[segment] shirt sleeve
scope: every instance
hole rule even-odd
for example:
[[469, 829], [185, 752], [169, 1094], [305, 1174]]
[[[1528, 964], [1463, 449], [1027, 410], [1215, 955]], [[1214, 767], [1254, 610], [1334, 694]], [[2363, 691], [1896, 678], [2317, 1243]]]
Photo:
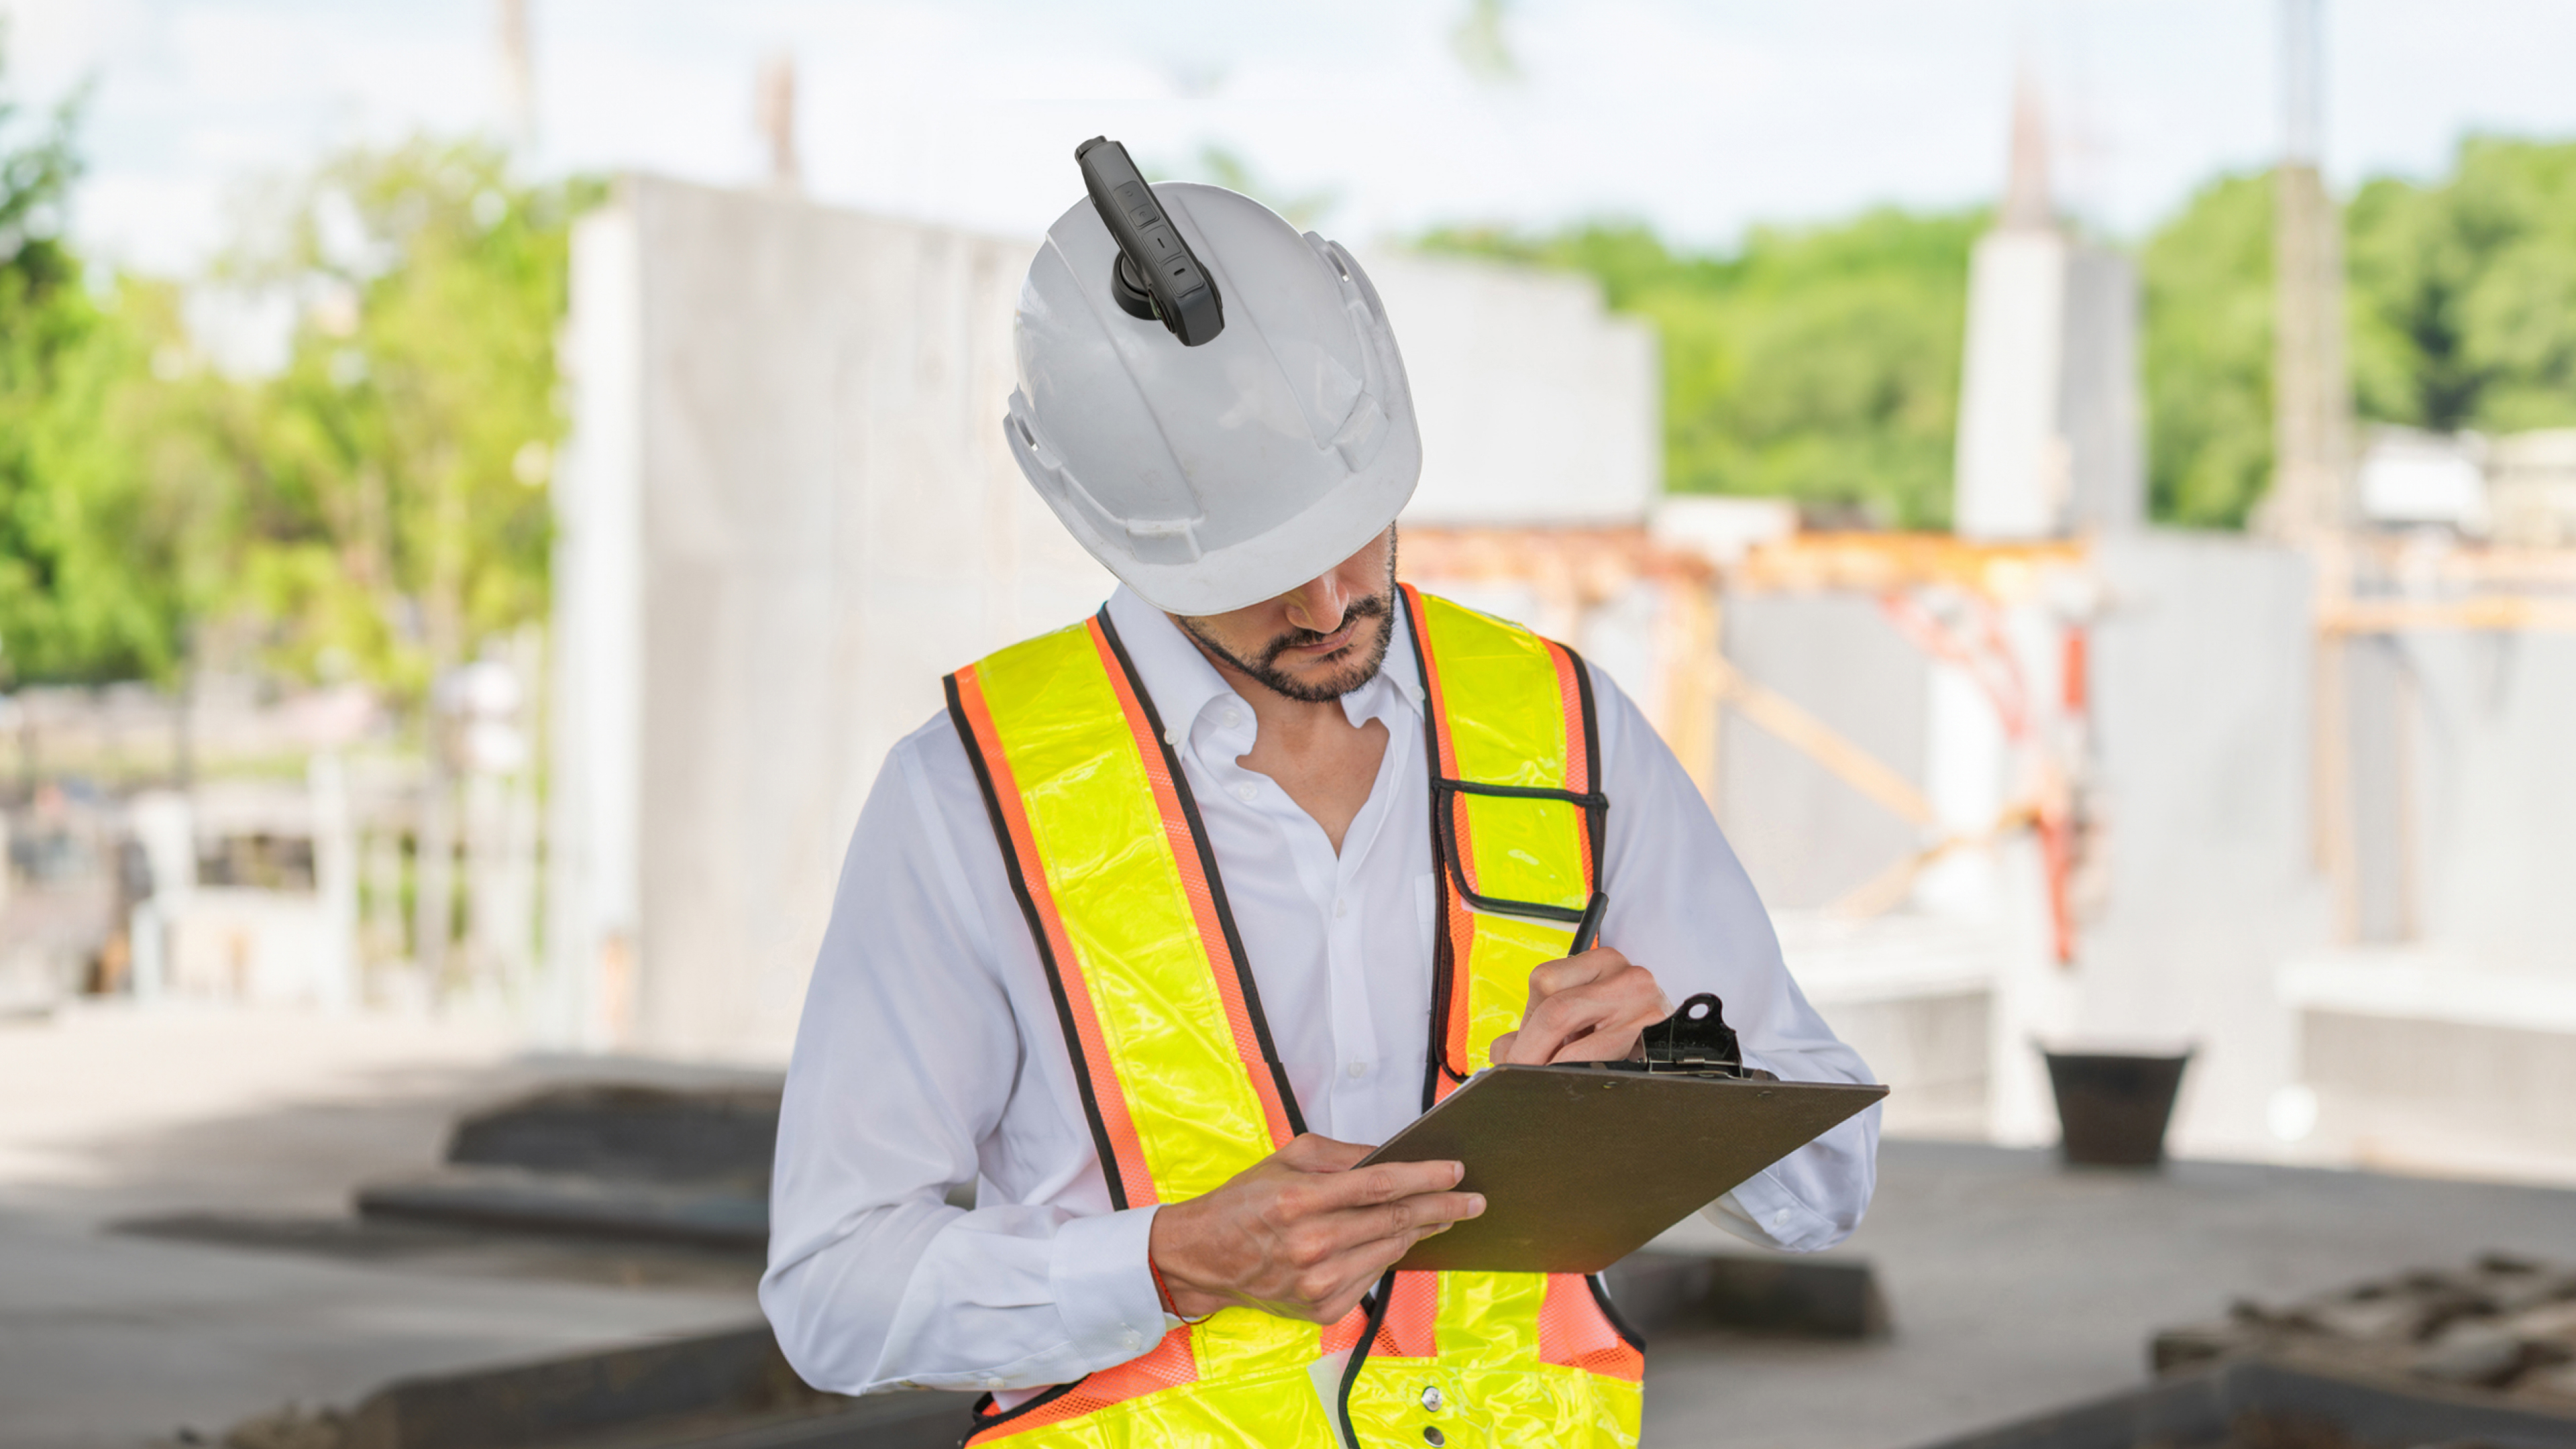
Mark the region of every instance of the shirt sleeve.
[[[1790, 978], [1767, 913], [1695, 783], [1636, 707], [1600, 669], [1592, 668], [1606, 792], [1612, 803], [1606, 822], [1604, 882], [1610, 897], [1598, 940], [1650, 970], [1675, 1004], [1700, 991], [1718, 994], [1748, 1063], [1798, 1082], [1867, 1082], [1873, 1079], [1859, 1055], [1839, 1040]], [[1762, 1246], [1814, 1252], [1843, 1241], [1858, 1225], [1873, 1193], [1880, 1111], [1875, 1104], [1764, 1171], [1703, 1211], [1715, 1225]]]
[[[996, 939], [1021, 923], [1008, 898], [979, 907], [960, 852], [1002, 880], [997, 844], [951, 828], [961, 807], [975, 825], [984, 815], [962, 750], [943, 715], [891, 751], [856, 825], [807, 995], [784, 1091], [772, 1192], [770, 1256], [758, 1295], [787, 1360], [812, 1385], [850, 1394], [904, 1385], [998, 1391], [1064, 1382], [1137, 1356], [1160, 1340], [1167, 1326], [1145, 1256], [1153, 1209], [1111, 1212], [1085, 1127], [1035, 1116], [1044, 1129], [1013, 1145], [1025, 1202], [991, 1201], [966, 1211], [945, 1201], [950, 1188], [979, 1180], [979, 1152], [1003, 1129], [1016, 1092], [1046, 1067], [1027, 1060]], [[1023, 1105], [1023, 1116], [1062, 1110], [1044, 1102]]]

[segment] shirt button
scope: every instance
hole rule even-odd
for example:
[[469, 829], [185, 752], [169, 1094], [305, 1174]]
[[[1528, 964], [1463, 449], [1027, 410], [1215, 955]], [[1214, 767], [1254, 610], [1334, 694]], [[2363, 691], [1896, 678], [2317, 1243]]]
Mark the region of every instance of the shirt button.
[[1245, 802], [1251, 802], [1257, 799], [1258, 793], [1258, 786], [1247, 782], [1234, 786], [1234, 793]]
[[1346, 900], [1337, 899], [1334, 906], [1334, 916], [1338, 919], [1345, 918], [1348, 913]]
[[1770, 1218], [1770, 1225], [1775, 1228], [1786, 1226], [1792, 1216], [1790, 1210], [1784, 1207], [1775, 1211]]
[[1365, 1076], [1367, 1069], [1366, 1063], [1358, 1061], [1352, 1061], [1346, 1064], [1346, 1074], [1355, 1079]]
[[1239, 725], [1243, 719], [1239, 710], [1229, 707], [1222, 712], [1221, 719], [1223, 724], [1230, 727]]
[[1122, 1345], [1131, 1351], [1141, 1349], [1143, 1341], [1141, 1335], [1131, 1329], [1122, 1334]]
[[989, 1390], [995, 1390], [1001, 1388], [1004, 1382], [1001, 1376], [995, 1375], [985, 1375], [980, 1381], [983, 1387]]

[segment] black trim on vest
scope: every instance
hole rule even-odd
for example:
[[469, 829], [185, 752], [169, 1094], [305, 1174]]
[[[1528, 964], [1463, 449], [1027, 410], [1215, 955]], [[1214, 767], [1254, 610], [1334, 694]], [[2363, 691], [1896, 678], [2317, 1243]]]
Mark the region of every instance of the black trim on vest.
[[1433, 926], [1433, 974], [1429, 1038], [1421, 1108], [1427, 1111], [1437, 1104], [1440, 1082], [1461, 1080], [1448, 1073], [1445, 1052], [1451, 991], [1456, 964], [1449, 926], [1450, 857], [1442, 807], [1439, 736], [1430, 675], [1427, 631], [1413, 609], [1411, 591], [1398, 588], [1399, 604], [1405, 611], [1408, 632], [1414, 646], [1423, 720], [1426, 776], [1436, 783], [1429, 793], [1429, 832], [1436, 892]]
[[1267, 1024], [1256, 982], [1228, 898], [1210, 840], [1178, 756], [1150, 694], [1104, 605], [1096, 616], [1104, 636], [1146, 718], [1185, 817], [1192, 842], [1211, 893], [1213, 903], [1263, 1059], [1272, 1074], [1292, 1135], [1303, 1135], [1307, 1130], [1298, 1099]]
[[961, 1449], [971, 1444], [976, 1436], [1062, 1398], [1087, 1379], [1087, 1374], [1085, 1378], [1054, 1386], [1009, 1410], [989, 1415], [987, 1411], [995, 1398], [990, 1392], [983, 1395], [970, 1407], [974, 1422], [959, 1442]]
[[1372, 1351], [1389, 1309], [1398, 1278], [1398, 1270], [1390, 1266], [1379, 1280], [1373, 1297], [1363, 1298], [1367, 1309], [1361, 1336], [1348, 1353], [1335, 1400], [1335, 1412], [1344, 1445], [1357, 1449], [1362, 1442], [1351, 1419], [1349, 1401], [1357, 1381]]
[[[1439, 895], [1434, 926], [1434, 977], [1428, 1058], [1423, 1093], [1424, 1111], [1436, 1104], [1440, 1082], [1466, 1080], [1449, 1070], [1446, 1055], [1451, 992], [1457, 964], [1448, 924], [1450, 892], [1481, 911], [1576, 925], [1575, 952], [1591, 948], [1609, 899], [1603, 886], [1609, 798], [1600, 787], [1602, 766], [1596, 705], [1587, 665], [1578, 651], [1549, 639], [1546, 646], [1564, 652], [1576, 679], [1587, 792], [1493, 784], [1448, 778], [1441, 774], [1440, 722], [1432, 691], [1427, 624], [1413, 613], [1409, 593], [1404, 599], [1422, 696], [1427, 773], [1430, 777], [1431, 843]], [[1594, 891], [1580, 909], [1480, 895], [1465, 880], [1463, 854], [1457, 848], [1455, 798], [1460, 794], [1561, 801], [1582, 809]]]
[[1621, 1312], [1609, 1292], [1603, 1274], [1595, 1273], [1584, 1277], [1597, 1307], [1622, 1340], [1640, 1354], [1644, 1353], [1647, 1345], [1643, 1336]]
[[1511, 798], [1553, 800], [1589, 808], [1607, 809], [1607, 796], [1597, 791], [1586, 793], [1546, 787], [1511, 786], [1445, 778], [1433, 780], [1433, 789], [1445, 792]]
[[[1610, 803], [1600, 792], [1580, 793], [1548, 788], [1504, 786], [1435, 777], [1432, 782], [1435, 836], [1446, 842], [1457, 839], [1455, 798], [1460, 795], [1480, 795], [1506, 798], [1556, 801], [1573, 804], [1583, 811], [1587, 848], [1592, 857], [1593, 874], [1598, 882], [1602, 819]], [[1473, 906], [1489, 912], [1578, 924], [1588, 919], [1588, 908], [1576, 908], [1483, 895], [1473, 890], [1465, 879], [1463, 860], [1458, 852], [1444, 852], [1456, 891]]]
[[949, 712], [981, 791], [1015, 898], [1023, 911], [1038, 958], [1044, 968], [1057, 1011], [1079, 1094], [1095, 1143], [1113, 1210], [1129, 1208], [1119, 1163], [1096, 1098], [1079, 1031], [1049, 939], [1035, 903], [993, 779], [963, 705], [955, 673], [943, 679]]
[[1606, 903], [1606, 891], [1603, 884], [1606, 858], [1606, 815], [1610, 805], [1601, 778], [1603, 766], [1595, 701], [1588, 665], [1578, 652], [1567, 646], [1558, 646], [1564, 649], [1573, 666], [1579, 700], [1587, 767], [1586, 775], [1594, 797], [1601, 801], [1598, 810], [1587, 809], [1586, 818], [1592, 854], [1592, 869], [1595, 899], [1590, 911], [1596, 914]]

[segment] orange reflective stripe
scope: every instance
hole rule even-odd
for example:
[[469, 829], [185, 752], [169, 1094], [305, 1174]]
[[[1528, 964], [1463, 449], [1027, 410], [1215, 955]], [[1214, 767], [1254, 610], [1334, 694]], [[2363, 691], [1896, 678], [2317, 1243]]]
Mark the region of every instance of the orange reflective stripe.
[[1029, 823], [1024, 802], [984, 696], [980, 669], [971, 665], [949, 677], [952, 711], [961, 722], [1000, 837], [1014, 889], [1026, 916], [1055, 997], [1114, 1206], [1121, 1208], [1149, 1205], [1159, 1201], [1091, 995], [1063, 919], [1057, 909]]
[[[1440, 1028], [1428, 1094], [1434, 1101], [1445, 1098], [1465, 1076], [1471, 973], [1462, 968], [1472, 954], [1474, 935], [1472, 915], [1464, 900], [1451, 888], [1445, 868], [1445, 851], [1453, 847], [1471, 853], [1469, 824], [1462, 814], [1456, 817], [1455, 843], [1440, 840], [1435, 807], [1434, 874], [1443, 908], [1439, 928], [1444, 935], [1435, 954], [1445, 965], [1434, 988], [1445, 988], [1445, 999], [1433, 1003]], [[1439, 726], [1448, 713], [1437, 656], [1431, 645], [1423, 596], [1412, 584], [1401, 584], [1408, 624], [1424, 683], [1426, 727], [1431, 756], [1427, 764], [1435, 780], [1456, 777], [1455, 750], [1448, 730]]]
[[[1525, 994], [1526, 970], [1548, 956], [1521, 961], [1554, 933], [1542, 920], [1571, 920], [1575, 914], [1566, 903], [1590, 900], [1597, 892], [1599, 833], [1597, 742], [1583, 663], [1571, 650], [1525, 630], [1425, 596], [1404, 584], [1404, 601], [1423, 683], [1428, 762], [1433, 773], [1435, 874], [1441, 901], [1435, 987], [1435, 1053], [1425, 1097], [1436, 1102], [1479, 1066], [1485, 1046], [1505, 1018], [1517, 1019]], [[1491, 815], [1508, 838], [1490, 849], [1514, 854], [1515, 868], [1555, 898], [1520, 914], [1507, 900], [1490, 903], [1505, 914], [1481, 914], [1466, 896], [1486, 892], [1476, 821], [1480, 809], [1538, 811], [1538, 816]], [[1462, 771], [1439, 636], [1452, 630], [1480, 685], [1472, 716], [1481, 771]], [[1559, 852], [1543, 816], [1560, 811], [1572, 833], [1571, 850]], [[1460, 785], [1523, 791], [1523, 797], [1460, 794]], [[1554, 709], [1480, 697], [1497, 688], [1521, 701], [1549, 700]], [[1589, 807], [1558, 796], [1530, 800], [1533, 790], [1595, 799]]]
[[[1435, 1325], [1442, 1273], [1408, 1270], [1396, 1275], [1393, 1300], [1371, 1348], [1371, 1361], [1383, 1356], [1426, 1358], [1436, 1355]], [[1355, 1346], [1365, 1325], [1366, 1308], [1358, 1308], [1324, 1331], [1322, 1349], [1327, 1354], [1346, 1351]]]
[[1189, 1325], [1171, 1329], [1155, 1348], [1137, 1358], [1088, 1375], [1061, 1394], [1029, 1401], [1018, 1411], [1007, 1411], [988, 1426], [972, 1430], [964, 1442], [968, 1445], [992, 1443], [1085, 1415], [1129, 1398], [1198, 1381], [1198, 1369], [1191, 1351]]
[[1357, 1344], [1366, 1326], [1367, 1309], [1363, 1306], [1353, 1308], [1335, 1323], [1323, 1327], [1320, 1340], [1321, 1350], [1326, 1355], [1345, 1352]]
[[[949, 699], [1052, 991], [1115, 1206], [1181, 1200], [1208, 1191], [1302, 1129], [1196, 805], [1154, 705], [1105, 610], [1097, 619], [1005, 650], [950, 678]], [[1170, 1331], [1144, 1356], [1047, 1392], [1004, 1414], [980, 1412], [968, 1442], [1040, 1449], [1126, 1449], [1172, 1442], [1337, 1446], [1334, 1387], [1318, 1371], [1328, 1353], [1366, 1354], [1348, 1405], [1367, 1442], [1406, 1442], [1445, 1423], [1458, 1441], [1537, 1442], [1634, 1449], [1642, 1362], [1582, 1280], [1527, 1274], [1399, 1273], [1375, 1339], [1363, 1345], [1364, 1313], [1323, 1328], [1240, 1308]], [[1531, 967], [1564, 951], [1599, 871], [1601, 796], [1588, 679], [1572, 650], [1407, 587], [1404, 601], [1422, 667], [1442, 908], [1429, 1095], [1445, 1092], [1518, 1019]]]
[[[1436, 720], [1446, 718], [1447, 706], [1441, 683], [1438, 661], [1429, 641], [1426, 607], [1420, 591], [1410, 584], [1399, 585], [1405, 597], [1408, 623], [1426, 682], [1426, 712]], [[1433, 763], [1440, 778], [1456, 778], [1455, 750], [1446, 729], [1435, 732], [1436, 757]]]
[[1268, 1120], [1272, 1151], [1284, 1146], [1299, 1132], [1293, 1105], [1262, 1032], [1244, 980], [1245, 962], [1211, 879], [1212, 862], [1203, 858], [1204, 843], [1186, 806], [1149, 706], [1140, 697], [1129, 665], [1097, 617], [1088, 623], [1093, 642], [1117, 695], [1153, 792], [1168, 844], [1204, 946], [1206, 958], [1235, 1041], [1237, 1055]]
[[1575, 1366], [1594, 1374], [1642, 1383], [1643, 1358], [1640, 1348], [1629, 1342], [1603, 1310], [1591, 1282], [1579, 1275], [1549, 1275], [1538, 1325], [1539, 1357], [1542, 1362]]
[[1427, 1358], [1437, 1354], [1435, 1330], [1443, 1275], [1429, 1272], [1403, 1272], [1396, 1275], [1394, 1293], [1375, 1351], [1399, 1357]]

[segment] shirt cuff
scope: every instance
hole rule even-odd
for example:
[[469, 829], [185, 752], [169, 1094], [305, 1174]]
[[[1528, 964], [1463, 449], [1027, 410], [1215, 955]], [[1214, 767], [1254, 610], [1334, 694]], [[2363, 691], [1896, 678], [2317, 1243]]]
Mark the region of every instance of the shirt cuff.
[[1069, 1219], [1058, 1228], [1051, 1247], [1050, 1282], [1055, 1303], [1074, 1353], [1093, 1371], [1134, 1359], [1158, 1344], [1166, 1330], [1166, 1320], [1149, 1263], [1150, 1232], [1155, 1206]]
[[[1802, 1201], [1781, 1182], [1773, 1170], [1767, 1168], [1702, 1210], [1701, 1216], [1714, 1225], [1755, 1245], [1804, 1252], [1831, 1246], [1841, 1236], [1834, 1222]], [[1754, 1053], [1743, 1054], [1745, 1067], [1770, 1070]]]

